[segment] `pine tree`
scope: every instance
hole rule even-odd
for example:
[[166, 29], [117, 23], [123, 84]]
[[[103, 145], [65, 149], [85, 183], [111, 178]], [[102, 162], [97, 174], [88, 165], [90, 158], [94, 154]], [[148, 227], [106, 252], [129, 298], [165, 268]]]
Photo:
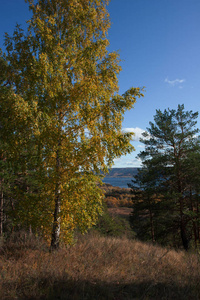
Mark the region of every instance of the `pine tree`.
[[[183, 247], [187, 250], [189, 245], [189, 241], [191, 238], [191, 230], [189, 225], [191, 218], [191, 214], [187, 213], [190, 209], [192, 201], [189, 195], [192, 190], [192, 194], [195, 188], [190, 189], [188, 178], [192, 179], [192, 172], [186, 167], [186, 163], [191, 155], [193, 155], [199, 151], [199, 138], [195, 135], [199, 132], [195, 127], [198, 114], [197, 112], [193, 113], [192, 111], [184, 111], [184, 105], [179, 105], [177, 110], [172, 109], [164, 110], [164, 112], [157, 110], [154, 119], [155, 123], [150, 122], [150, 127], [144, 135], [144, 139], [141, 140], [145, 145], [145, 151], [141, 152], [139, 156], [142, 160], [143, 166], [155, 174], [158, 174], [160, 179], [155, 183], [155, 190], [159, 185], [160, 193], [168, 203], [172, 221], [171, 224], [174, 225], [170, 228], [174, 231], [179, 231]], [[198, 180], [196, 180], [197, 186], [199, 186]]]

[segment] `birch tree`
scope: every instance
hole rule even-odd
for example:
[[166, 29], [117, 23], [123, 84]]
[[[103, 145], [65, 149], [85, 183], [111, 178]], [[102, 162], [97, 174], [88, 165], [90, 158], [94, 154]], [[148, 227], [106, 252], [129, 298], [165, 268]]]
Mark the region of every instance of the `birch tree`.
[[[121, 69], [118, 52], [108, 52], [109, 42], [107, 38], [107, 33], [110, 25], [108, 13], [106, 7], [109, 1], [99, 0], [41, 0], [37, 1], [27, 0], [29, 7], [32, 12], [32, 17], [28, 22], [29, 26], [26, 35], [18, 25], [12, 37], [6, 36], [7, 57], [10, 71], [7, 79], [17, 96], [24, 101], [31, 116], [26, 129], [30, 133], [29, 139], [38, 155], [37, 175], [42, 183], [41, 200], [38, 202], [43, 212], [41, 216], [42, 230], [49, 236], [51, 230], [51, 249], [58, 249], [60, 237], [64, 238], [69, 242], [76, 227], [83, 231], [94, 225], [101, 210], [102, 194], [96, 183], [101, 182], [100, 171], [106, 172], [112, 165], [115, 158], [130, 152], [134, 149], [130, 142], [131, 134], [122, 132], [122, 122], [125, 111], [132, 108], [137, 98], [143, 95], [140, 88], [131, 88], [122, 95], [118, 95], [118, 75]], [[26, 149], [30, 149], [29, 141]]]

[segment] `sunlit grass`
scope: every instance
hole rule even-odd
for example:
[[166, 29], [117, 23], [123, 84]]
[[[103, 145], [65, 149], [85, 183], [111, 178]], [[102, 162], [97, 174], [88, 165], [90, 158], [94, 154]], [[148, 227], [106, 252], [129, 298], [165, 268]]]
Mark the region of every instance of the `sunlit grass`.
[[1, 246], [0, 267], [0, 299], [86, 299], [90, 300], [97, 299], [200, 299], [200, 259], [198, 254], [172, 250], [133, 240], [129, 240], [126, 238], [118, 238], [100, 237], [97, 233], [84, 236], [80, 236], [74, 246], [63, 248], [57, 252], [53, 253], [49, 253], [44, 243], [39, 243], [36, 239], [32, 238], [25, 242], [10, 242]]

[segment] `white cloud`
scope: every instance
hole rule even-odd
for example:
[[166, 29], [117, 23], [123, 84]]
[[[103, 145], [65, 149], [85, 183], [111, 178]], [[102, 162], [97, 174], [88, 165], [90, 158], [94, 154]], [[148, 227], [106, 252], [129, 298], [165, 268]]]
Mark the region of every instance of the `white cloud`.
[[122, 158], [120, 157], [118, 158], [114, 158], [114, 163], [117, 163], [122, 161]]
[[170, 80], [167, 78], [166, 77], [165, 82], [172, 86], [178, 85], [183, 83], [184, 81], [185, 83], [185, 79], [180, 79]]
[[145, 148], [143, 144], [142, 146], [141, 144], [136, 147], [138, 148], [143, 148], [144, 149]]
[[142, 164], [140, 159], [134, 158], [136, 159], [129, 160], [131, 161], [127, 161], [123, 164], [126, 166], [133, 167], [141, 167]]
[[132, 132], [134, 133], [133, 137], [133, 141], [139, 141], [139, 139], [143, 137], [142, 134], [142, 133], [146, 131], [140, 128], [136, 127], [134, 128], [125, 128], [124, 127], [123, 132]]

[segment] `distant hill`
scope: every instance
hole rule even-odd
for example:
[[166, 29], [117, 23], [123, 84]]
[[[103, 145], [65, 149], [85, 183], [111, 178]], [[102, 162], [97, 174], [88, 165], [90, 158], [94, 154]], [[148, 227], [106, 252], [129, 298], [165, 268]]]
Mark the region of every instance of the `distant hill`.
[[138, 168], [112, 168], [109, 172], [109, 174], [106, 174], [106, 177], [130, 177], [132, 178], [135, 174], [136, 176]]

